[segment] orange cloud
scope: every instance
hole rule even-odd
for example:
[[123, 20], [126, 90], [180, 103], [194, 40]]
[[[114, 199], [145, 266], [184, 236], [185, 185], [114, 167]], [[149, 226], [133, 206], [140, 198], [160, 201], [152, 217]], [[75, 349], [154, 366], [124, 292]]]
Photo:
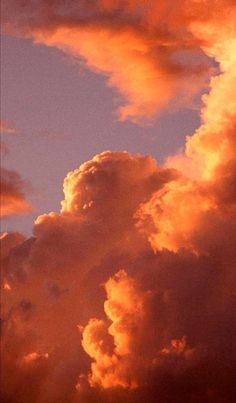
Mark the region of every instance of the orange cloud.
[[219, 62], [222, 74], [211, 79], [211, 90], [208, 96], [204, 96], [204, 107], [202, 111], [202, 124], [191, 137], [187, 137], [185, 154], [171, 157], [167, 160], [166, 166], [170, 166], [180, 170], [187, 176], [191, 176], [193, 179], [182, 180], [166, 186], [165, 190], [156, 193], [148, 203], [142, 207], [139, 213], [142, 221], [144, 217], [148, 218], [152, 217], [156, 231], [148, 235], [154, 249], [167, 249], [175, 251], [181, 248], [188, 248], [195, 252], [206, 249], [196, 236], [197, 231], [200, 235], [214, 227], [219, 229], [223, 222], [228, 222], [230, 216], [235, 218], [235, 198], [234, 185], [236, 176], [235, 165], [235, 147], [236, 107], [234, 89], [236, 85], [236, 77], [235, 72], [236, 60], [233, 49], [236, 45], [235, 38], [236, 29], [235, 25], [236, 17], [236, 10], [232, 9], [226, 26], [221, 27], [220, 21], [203, 25], [199, 23], [192, 24], [192, 30], [201, 38], [205, 37], [207, 44], [205, 51]]
[[[180, 106], [193, 104], [193, 96], [199, 93], [206, 85], [211, 68], [206, 57], [200, 47], [201, 41], [193, 35], [190, 29], [191, 13], [179, 4], [170, 12], [169, 2], [162, 1], [157, 5], [155, 1], [147, 2], [125, 1], [111, 2], [96, 1], [89, 6], [82, 2], [79, 7], [74, 4], [69, 10], [64, 8], [63, 4], [53, 5], [41, 0], [36, 9], [32, 8], [30, 1], [25, 4], [23, 17], [13, 21], [11, 17], [11, 1], [5, 5], [4, 17], [6, 30], [33, 38], [35, 42], [57, 47], [66, 53], [83, 60], [86, 67], [106, 77], [108, 86], [116, 88], [122, 96], [121, 106], [118, 107], [118, 115], [121, 120], [130, 119], [135, 121], [152, 119], [160, 110], [169, 106], [172, 99]], [[14, 7], [21, 9], [21, 2], [14, 2]]]
[[83, 337], [82, 344], [84, 349], [95, 361], [91, 367], [92, 371], [89, 380], [91, 385], [99, 385], [105, 388], [110, 388], [119, 386], [132, 389], [138, 386], [135, 371], [135, 363], [141, 361], [138, 365], [142, 365], [142, 358], [137, 355], [135, 349], [136, 341], [141, 327], [140, 324], [142, 322], [144, 311], [145, 294], [139, 291], [134, 281], [128, 277], [125, 271], [119, 271], [116, 275], [107, 282], [105, 286], [108, 298], [104, 305], [105, 313], [112, 324], [108, 326], [105, 322], [94, 319], [90, 321], [83, 331]]
[[1, 167], [1, 216], [5, 217], [7, 216], [26, 213], [32, 210], [32, 208], [29, 203], [25, 200], [25, 196], [23, 192], [23, 188], [24, 184], [21, 178], [16, 172], [5, 169], [5, 168]]
[[0, 120], [0, 128], [1, 134], [11, 134], [16, 133], [16, 129], [10, 126], [9, 125], [5, 120]]
[[[8, 26], [16, 25], [17, 31], [52, 46], [58, 46], [68, 53], [84, 57], [88, 66], [108, 76], [109, 83], [118, 88], [127, 98], [122, 110], [123, 116], [135, 119], [151, 115], [163, 104], [149, 87], [157, 89], [160, 70], [164, 79], [172, 77], [163, 84], [164, 103], [174, 94], [181, 77], [187, 81], [192, 77], [192, 66], [187, 69], [172, 64], [177, 52], [200, 49], [219, 64], [220, 74], [211, 78], [209, 94], [203, 96], [202, 125], [186, 142], [186, 152], [170, 157], [164, 167], [158, 167], [151, 157], [131, 156], [126, 152], [121, 153], [103, 152], [67, 175], [64, 182], [64, 197], [60, 213], [51, 212], [37, 218], [33, 237], [27, 240], [18, 234], [5, 234], [1, 237], [4, 253], [2, 260], [3, 282], [11, 287], [11, 292], [4, 292], [2, 315], [3, 325], [3, 360], [6, 370], [3, 381], [4, 400], [20, 402], [129, 402], [173, 402], [233, 403], [235, 399], [235, 371], [236, 353], [234, 340], [236, 336], [235, 307], [236, 159], [235, 51], [236, 13], [234, 0], [196, 1], [159, 2], [104, 1], [73, 3], [65, 11], [64, 2], [40, 2], [38, 8], [30, 2], [24, 3], [24, 11], [14, 20], [8, 15]], [[30, 365], [18, 365], [28, 354], [48, 351], [48, 358], [32, 360]], [[16, 10], [21, 9], [23, 3], [15, 2]], [[9, 0], [6, 5], [9, 12], [13, 4]], [[101, 285], [105, 284], [106, 304]], [[77, 328], [82, 332], [82, 342]]]
[[26, 364], [30, 364], [30, 363], [40, 359], [48, 359], [48, 353], [46, 353], [40, 354], [36, 352], [33, 352], [28, 354], [23, 357], [23, 363]]
[[[3, 319], [4, 360], [7, 364], [8, 379], [4, 379], [4, 396], [12, 397], [16, 389], [23, 400], [26, 396], [23, 387], [27, 383], [29, 374], [35, 374], [29, 394], [31, 401], [37, 393], [43, 401], [63, 400], [92, 402], [98, 400], [107, 403], [110, 395], [116, 402], [147, 398], [153, 403], [158, 395], [161, 402], [178, 395], [182, 400], [200, 396], [203, 403], [208, 401], [209, 387], [214, 400], [216, 395], [232, 397], [228, 388], [232, 381], [232, 358], [235, 354], [231, 341], [236, 331], [232, 306], [235, 287], [234, 274], [235, 251], [234, 236], [235, 222], [233, 198], [226, 185], [228, 179], [213, 182], [207, 188], [202, 181], [192, 181], [169, 169], [159, 168], [151, 157], [132, 156], [127, 153], [104, 152], [67, 175], [64, 184], [65, 198], [60, 212], [40, 216], [36, 221], [34, 237], [26, 240], [18, 235], [5, 234], [1, 240], [5, 252], [2, 263], [4, 284], [9, 284], [11, 292], [4, 292], [2, 315]], [[28, 367], [17, 365], [31, 352], [48, 351], [48, 359], [34, 359]], [[102, 309], [104, 298], [100, 283], [104, 283], [107, 296], [104, 306], [105, 318]], [[194, 380], [187, 390], [183, 389], [192, 375]], [[78, 324], [82, 335], [82, 346], [78, 332]], [[221, 365], [215, 365], [216, 353]], [[148, 207], [152, 213], [146, 217]], [[120, 267], [125, 267], [125, 271], [118, 271]], [[55, 382], [61, 387], [55, 388]]]

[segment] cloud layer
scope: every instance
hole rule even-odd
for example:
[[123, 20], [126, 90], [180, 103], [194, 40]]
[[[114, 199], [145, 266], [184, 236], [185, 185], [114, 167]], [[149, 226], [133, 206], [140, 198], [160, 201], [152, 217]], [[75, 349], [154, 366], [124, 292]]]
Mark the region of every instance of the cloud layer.
[[[186, 139], [185, 153], [169, 157], [162, 168], [150, 157], [131, 156], [127, 153], [103, 152], [67, 175], [64, 182], [64, 198], [60, 213], [52, 212], [36, 218], [33, 238], [26, 239], [19, 234], [5, 234], [2, 238], [2, 286], [4, 294], [2, 312], [4, 374], [2, 378], [4, 402], [66, 402], [139, 403], [143, 401], [166, 403], [176, 402], [232, 403], [236, 400], [234, 383], [236, 355], [235, 345], [236, 329], [235, 312], [236, 282], [235, 278], [236, 190], [236, 106], [234, 90], [236, 86], [235, 66], [236, 9], [233, 1], [180, 1], [170, 10], [170, 1], [161, 2], [103, 1], [91, 4], [70, 2], [66, 9], [63, 2], [40, 2], [36, 8], [31, 2], [13, 2], [19, 17], [14, 20], [10, 19], [13, 1], [6, 2], [5, 10], [8, 28], [51, 46], [56, 46], [70, 53], [84, 57], [88, 66], [108, 75], [108, 81], [126, 96], [127, 103], [122, 106], [121, 117], [134, 119], [151, 116], [176, 94], [177, 87], [185, 91], [184, 81], [195, 86], [196, 63], [187, 68], [186, 53], [182, 53], [179, 62], [175, 52], [202, 52], [217, 61], [221, 73], [211, 78], [209, 94], [203, 96], [202, 124], [192, 136]], [[159, 76], [164, 97], [158, 97]]]

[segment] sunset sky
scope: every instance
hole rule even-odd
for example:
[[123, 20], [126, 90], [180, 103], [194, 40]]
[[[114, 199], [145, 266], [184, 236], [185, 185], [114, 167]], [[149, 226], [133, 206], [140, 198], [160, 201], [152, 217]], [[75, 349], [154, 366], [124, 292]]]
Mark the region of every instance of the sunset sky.
[[[105, 150], [121, 151], [126, 150], [132, 153], [150, 154], [160, 162], [167, 156], [176, 152], [179, 147], [183, 147], [185, 136], [191, 134], [199, 124], [199, 113], [196, 106], [192, 109], [188, 104], [162, 111], [154, 121], [141, 125], [128, 121], [120, 122], [114, 112], [118, 96], [116, 92], [106, 86], [104, 77], [86, 69], [80, 60], [66, 56], [55, 48], [49, 48], [44, 45], [34, 45], [31, 40], [2, 35], [2, 104], [1, 111], [2, 119], [16, 132], [10, 134], [2, 131], [2, 139], [8, 148], [8, 153], [2, 157], [4, 166], [16, 170], [27, 181], [27, 199], [32, 203], [33, 211], [27, 215], [10, 217], [2, 222], [3, 230], [19, 230], [30, 234], [32, 230], [32, 222], [40, 214], [50, 211], [58, 211], [63, 197], [61, 184], [66, 174], [96, 154]], [[200, 96], [196, 101], [200, 102]]]
[[234, 0], [96, 0], [37, 0], [3, 0], [1, 48], [1, 217], [2, 359], [2, 396], [4, 403], [196, 403], [235, 403], [236, 323], [235, 319], [236, 289], [235, 266], [236, 254], [236, 4]]

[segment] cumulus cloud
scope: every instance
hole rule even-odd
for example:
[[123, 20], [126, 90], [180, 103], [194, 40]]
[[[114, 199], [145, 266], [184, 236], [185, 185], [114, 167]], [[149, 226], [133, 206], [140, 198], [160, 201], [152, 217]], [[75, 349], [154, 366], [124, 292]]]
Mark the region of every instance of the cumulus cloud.
[[100, 385], [104, 388], [110, 388], [118, 386], [125, 388], [134, 388], [138, 386], [135, 372], [138, 370], [134, 367], [139, 365], [139, 372], [144, 363], [143, 356], [139, 357], [136, 351], [136, 346], [138, 338], [138, 334], [143, 327], [141, 325], [144, 314], [144, 304], [146, 295], [139, 292], [133, 280], [123, 271], [120, 271], [106, 283], [106, 289], [108, 298], [104, 305], [105, 313], [112, 324], [107, 326], [105, 322], [94, 319], [90, 320], [89, 324], [84, 328], [82, 344], [85, 351], [96, 361], [91, 365], [92, 372], [89, 379], [91, 385]]
[[[164, 72], [168, 71], [165, 46], [170, 46], [170, 55], [174, 55], [172, 47], [185, 50], [187, 38], [191, 49], [199, 49], [218, 62], [221, 74], [211, 79], [209, 94], [203, 97], [202, 124], [192, 136], [186, 139], [185, 153], [171, 156], [161, 168], [151, 157], [131, 156], [126, 152], [103, 152], [67, 175], [64, 182], [64, 197], [60, 213], [52, 212], [36, 218], [33, 238], [25, 239], [18, 234], [5, 234], [0, 238], [5, 252], [2, 258], [3, 288], [2, 328], [4, 353], [2, 360], [5, 370], [2, 390], [5, 401], [40, 403], [65, 402], [139, 403], [143, 401], [166, 403], [176, 402], [233, 403], [235, 399], [236, 324], [234, 311], [236, 290], [235, 270], [236, 199], [235, 126], [235, 55], [236, 9], [231, 0], [178, 2], [170, 11], [168, 2], [145, 2], [104, 0], [87, 6], [70, 1], [66, 11], [62, 2], [40, 2], [36, 8], [30, 1], [24, 3], [24, 13], [17, 14], [14, 29], [52, 46], [57, 46], [83, 56], [92, 67], [109, 74], [109, 79], [125, 94], [123, 68], [116, 61], [125, 55], [127, 71], [137, 79], [132, 68], [132, 60], [139, 63], [144, 78], [146, 73], [142, 63], [149, 65], [152, 46], [149, 41], [164, 41]], [[141, 103], [146, 117], [148, 100], [142, 81], [138, 90], [145, 95], [134, 102], [129, 92], [125, 116], [137, 117]], [[101, 37], [109, 59], [99, 50]], [[8, 29], [13, 29], [13, 20], [8, 16]], [[14, 2], [17, 10], [23, 6], [21, 2]], [[135, 53], [129, 57], [129, 43]], [[156, 112], [159, 99], [151, 106]], [[5, 6], [11, 11], [12, 1]], [[151, 74], [151, 81], [156, 84], [155, 77]], [[190, 77], [188, 69], [183, 77]], [[122, 78], [118, 86], [117, 75]]]
[[[175, 186], [183, 186], [184, 180], [175, 170], [159, 168], [150, 157], [132, 157], [127, 153], [104, 152], [67, 175], [64, 185], [65, 198], [60, 212], [41, 216], [36, 221], [34, 238], [24, 239], [18, 234], [5, 234], [1, 239], [5, 252], [3, 259], [3, 336], [5, 351], [3, 357], [8, 375], [2, 379], [5, 398], [23, 401], [48, 402], [52, 401], [91, 402], [99, 400], [103, 402], [120, 401], [140, 402], [145, 398], [154, 403], [158, 395], [160, 402], [173, 401], [193, 401], [216, 402], [233, 401], [233, 379], [235, 322], [233, 309], [235, 290], [234, 269], [235, 253], [233, 233], [234, 218], [229, 210], [221, 217], [220, 228], [216, 228], [215, 206], [208, 208], [209, 221], [202, 220], [202, 227], [197, 225], [203, 210], [195, 208], [196, 245], [192, 246], [193, 230], [187, 232], [175, 249], [169, 244], [158, 248], [159, 238], [149, 244], [149, 236], [156, 230], [151, 218], [146, 224], [146, 233], [140, 223], [140, 209], [156, 201], [158, 193], [175, 193], [176, 221], [184, 207], [180, 203], [185, 203], [189, 210], [210, 194], [199, 190], [199, 200], [189, 196], [190, 188], [185, 184], [186, 198], [179, 195]], [[232, 235], [228, 238], [222, 230], [226, 225]], [[27, 388], [30, 375], [32, 389]], [[155, 213], [164, 210], [162, 204]], [[202, 249], [195, 248], [201, 241]], [[174, 214], [167, 218], [174, 221]], [[216, 191], [221, 195], [221, 187]]]
[[221, 68], [222, 74], [217, 77], [213, 77], [211, 81], [211, 90], [209, 95], [203, 97], [204, 105], [202, 112], [202, 124], [192, 136], [187, 138], [185, 154], [170, 157], [166, 164], [181, 170], [187, 176], [189, 171], [193, 178], [171, 184], [163, 191], [156, 194], [141, 210], [141, 216], [152, 216], [157, 230], [150, 238], [157, 248], [167, 248], [171, 250], [177, 250], [182, 247], [188, 247], [193, 250], [204, 249], [205, 240], [199, 245], [201, 235], [206, 231], [210, 232], [210, 228], [217, 233], [223, 221], [228, 222], [229, 218], [235, 217], [235, 196], [234, 185], [236, 177], [235, 164], [235, 152], [236, 142], [235, 138], [236, 112], [235, 96], [233, 90], [236, 84], [235, 68], [236, 64], [235, 54], [232, 50], [236, 44], [235, 38], [236, 28], [235, 24], [236, 18], [236, 9], [232, 8], [228, 21], [229, 25], [220, 28], [220, 22], [200, 24], [193, 24], [192, 28], [200, 37], [204, 37], [208, 43], [214, 42], [212, 46], [206, 46], [205, 51], [218, 60]]
[[[38, 391], [47, 376], [47, 386], [42, 398], [44, 402], [57, 398], [61, 400], [63, 395], [70, 396], [75, 392], [77, 397], [78, 374], [84, 372], [85, 359], [76, 325], [85, 323], [99, 306], [96, 302], [100, 299], [99, 283], [106, 280], [107, 272], [102, 267], [108, 256], [113, 260], [122, 253], [128, 261], [149, 245], [142, 237], [136, 227], [133, 214], [140, 203], [148, 199], [154, 190], [177, 177], [176, 170], [160, 169], [151, 157], [131, 156], [127, 153], [104, 152], [66, 176], [64, 187], [65, 196], [60, 214], [52, 213], [38, 217], [35, 224], [35, 237], [18, 243], [18, 236], [4, 235], [1, 240], [6, 251], [2, 266], [4, 298], [3, 311], [3, 328], [4, 340], [16, 345], [17, 356], [11, 354], [12, 347], [6, 349], [6, 359], [10, 366], [17, 366], [12, 376], [12, 386], [5, 394], [11, 396], [14, 388], [22, 392], [17, 380], [21, 378], [25, 362], [25, 357], [37, 357], [30, 361], [31, 368], [49, 368], [49, 375], [44, 374], [40, 382], [36, 375], [38, 384], [34, 386]], [[55, 391], [51, 384], [55, 376], [56, 382], [64, 372], [61, 366], [61, 358], [66, 369], [69, 364], [71, 377], [61, 390]], [[91, 296], [94, 301], [92, 308], [89, 303]], [[48, 353], [47, 364], [42, 358]], [[22, 345], [22, 338], [28, 342]], [[100, 269], [96, 271], [95, 267], [100, 265]], [[52, 372], [51, 365], [55, 368]], [[9, 287], [4, 287], [7, 283]]]

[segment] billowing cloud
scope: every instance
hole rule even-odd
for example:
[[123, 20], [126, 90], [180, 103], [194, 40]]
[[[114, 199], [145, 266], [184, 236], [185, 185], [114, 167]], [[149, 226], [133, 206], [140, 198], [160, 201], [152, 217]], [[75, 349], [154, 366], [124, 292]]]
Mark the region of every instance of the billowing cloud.
[[110, 388], [120, 386], [124, 388], [134, 388], [138, 386], [135, 372], [138, 370], [134, 367], [139, 365], [139, 372], [143, 367], [144, 363], [147, 358], [139, 357], [136, 350], [136, 345], [138, 342], [140, 329], [142, 332], [144, 327], [139, 325], [143, 322], [144, 312], [144, 304], [146, 296], [137, 290], [134, 281], [123, 271], [119, 271], [115, 276], [106, 283], [106, 289], [108, 298], [104, 305], [105, 312], [112, 324], [107, 326], [105, 322], [94, 319], [91, 320], [84, 330], [82, 344], [85, 351], [96, 361], [92, 365], [92, 372], [89, 379], [91, 385], [100, 385], [104, 388]]
[[[3, 316], [3, 332], [7, 347], [3, 358], [9, 363], [10, 379], [4, 379], [5, 396], [11, 397], [14, 389], [25, 400], [24, 385], [28, 371], [35, 372], [36, 381], [32, 385], [39, 395], [46, 376], [46, 386], [42, 396], [42, 401], [62, 400], [65, 393], [66, 399], [74, 394], [78, 397], [78, 375], [84, 373], [85, 354], [82, 348], [77, 326], [85, 324], [95, 310], [99, 314], [99, 300], [103, 298], [103, 294], [98, 287], [115, 268], [106, 269], [106, 260], [124, 259], [128, 261], [150, 249], [148, 243], [137, 230], [134, 214], [140, 203], [145, 202], [157, 188], [161, 188], [167, 182], [176, 179], [178, 175], [175, 170], [159, 168], [151, 157], [131, 156], [125, 152], [120, 153], [104, 152], [67, 175], [64, 184], [65, 197], [60, 213], [50, 213], [37, 218], [34, 229], [35, 237], [18, 243], [18, 236], [4, 235], [1, 240], [6, 253], [3, 257], [2, 270], [4, 301], [2, 312]], [[69, 365], [71, 377], [60, 390], [55, 390], [51, 385], [65, 375], [61, 365], [61, 358], [66, 372]], [[35, 399], [33, 392], [29, 392], [30, 398]], [[94, 302], [91, 307], [88, 301], [92, 298]]]
[[[236, 193], [236, 148], [235, 57], [236, 9], [233, 1], [180, 1], [170, 11], [168, 2], [143, 2], [102, 1], [87, 7], [70, 1], [66, 11], [62, 2], [40, 2], [37, 8], [30, 2], [24, 2], [24, 10], [15, 21], [17, 30], [51, 46], [57, 46], [84, 57], [89, 65], [109, 75], [109, 80], [115, 80], [120, 73], [121, 81], [114, 84], [125, 94], [123, 70], [117, 60], [125, 55], [127, 71], [135, 77], [135, 89], [145, 94], [135, 102], [129, 93], [125, 116], [137, 117], [140, 104], [147, 116], [147, 94], [132, 70], [132, 60], [138, 63], [144, 78], [143, 59], [150, 66], [151, 41], [169, 39], [170, 52], [167, 58], [162, 47], [164, 71], [166, 75], [169, 56], [173, 57], [173, 40], [178, 49], [185, 51], [187, 38], [191, 49], [199, 48], [219, 64], [220, 74], [211, 79], [209, 95], [203, 96], [202, 125], [186, 142], [185, 153], [172, 156], [159, 168], [151, 157], [131, 156], [126, 152], [103, 152], [67, 175], [64, 182], [64, 198], [60, 213], [43, 214], [35, 222], [33, 238], [25, 239], [18, 234], [5, 234], [0, 238], [5, 252], [2, 258], [3, 299], [2, 318], [5, 375], [2, 380], [4, 401], [47, 403], [51, 402], [106, 403], [174, 402], [233, 403], [235, 399], [236, 326], [235, 313], [236, 282], [235, 275]], [[128, 57], [131, 48], [135, 49], [134, 56]], [[99, 50], [102, 37], [104, 52]], [[23, 3], [14, 2], [17, 10]], [[8, 15], [8, 28], [13, 23]], [[12, 2], [7, 2], [7, 8], [11, 10]], [[186, 81], [189, 76], [188, 69], [184, 74]], [[159, 99], [153, 108], [156, 112]], [[155, 77], [150, 80], [156, 85]]]
[[157, 231], [150, 238], [157, 248], [166, 248], [172, 250], [177, 250], [182, 247], [188, 247], [193, 250], [205, 249], [205, 239], [201, 241], [201, 234], [211, 230], [217, 232], [223, 222], [228, 223], [229, 227], [234, 224], [231, 217], [235, 217], [235, 182], [236, 178], [235, 159], [236, 140], [235, 136], [236, 118], [236, 107], [234, 91], [236, 84], [236, 77], [235, 73], [236, 61], [235, 53], [232, 49], [236, 46], [235, 33], [236, 9], [233, 8], [228, 18], [229, 24], [221, 28], [219, 20], [214, 24], [193, 24], [193, 29], [198, 36], [203, 37], [210, 43], [214, 40], [213, 46], [206, 46], [205, 51], [219, 61], [222, 74], [211, 79], [211, 92], [203, 98], [205, 104], [202, 113], [202, 124], [193, 136], [187, 138], [185, 154], [171, 157], [166, 164], [181, 170], [185, 175], [191, 175], [192, 179], [185, 179], [169, 185], [165, 189], [153, 196], [152, 200], [142, 207], [140, 212], [141, 216], [153, 217]]
[[[132, 157], [127, 153], [104, 152], [67, 175], [64, 184], [65, 197], [60, 213], [51, 213], [41, 216], [36, 220], [34, 237], [28, 240], [16, 235], [5, 234], [1, 239], [5, 253], [3, 259], [3, 337], [5, 350], [3, 357], [8, 375], [3, 380], [4, 397], [17, 401], [48, 402], [52, 401], [91, 402], [99, 400], [103, 402], [140, 402], [145, 398], [154, 403], [157, 397], [163, 403], [169, 400], [190, 401], [216, 402], [234, 401], [233, 384], [235, 353], [233, 342], [236, 330], [233, 310], [235, 286], [234, 273], [235, 253], [233, 209], [219, 215], [214, 204], [208, 204], [206, 216], [200, 206], [217, 188], [218, 202], [223, 207], [225, 201], [220, 199], [222, 188], [218, 186], [202, 190], [195, 180], [192, 184], [174, 170], [159, 168], [150, 157]], [[168, 192], [175, 203], [177, 213], [168, 215], [167, 229], [175, 218], [173, 228], [181, 234], [181, 227], [184, 234], [174, 249], [169, 238], [163, 245], [160, 241], [164, 229], [160, 227], [160, 236], [148, 243], [158, 224], [158, 216], [168, 203]], [[187, 232], [187, 224], [179, 225], [184, 210], [189, 215], [192, 208], [194, 223]], [[139, 211], [159, 200], [161, 204], [153, 209], [151, 217], [141, 216]], [[31, 375], [31, 388], [26, 386]], [[101, 284], [105, 284], [106, 298]], [[228, 238], [223, 228], [231, 234]], [[197, 188], [198, 198], [194, 196]]]

